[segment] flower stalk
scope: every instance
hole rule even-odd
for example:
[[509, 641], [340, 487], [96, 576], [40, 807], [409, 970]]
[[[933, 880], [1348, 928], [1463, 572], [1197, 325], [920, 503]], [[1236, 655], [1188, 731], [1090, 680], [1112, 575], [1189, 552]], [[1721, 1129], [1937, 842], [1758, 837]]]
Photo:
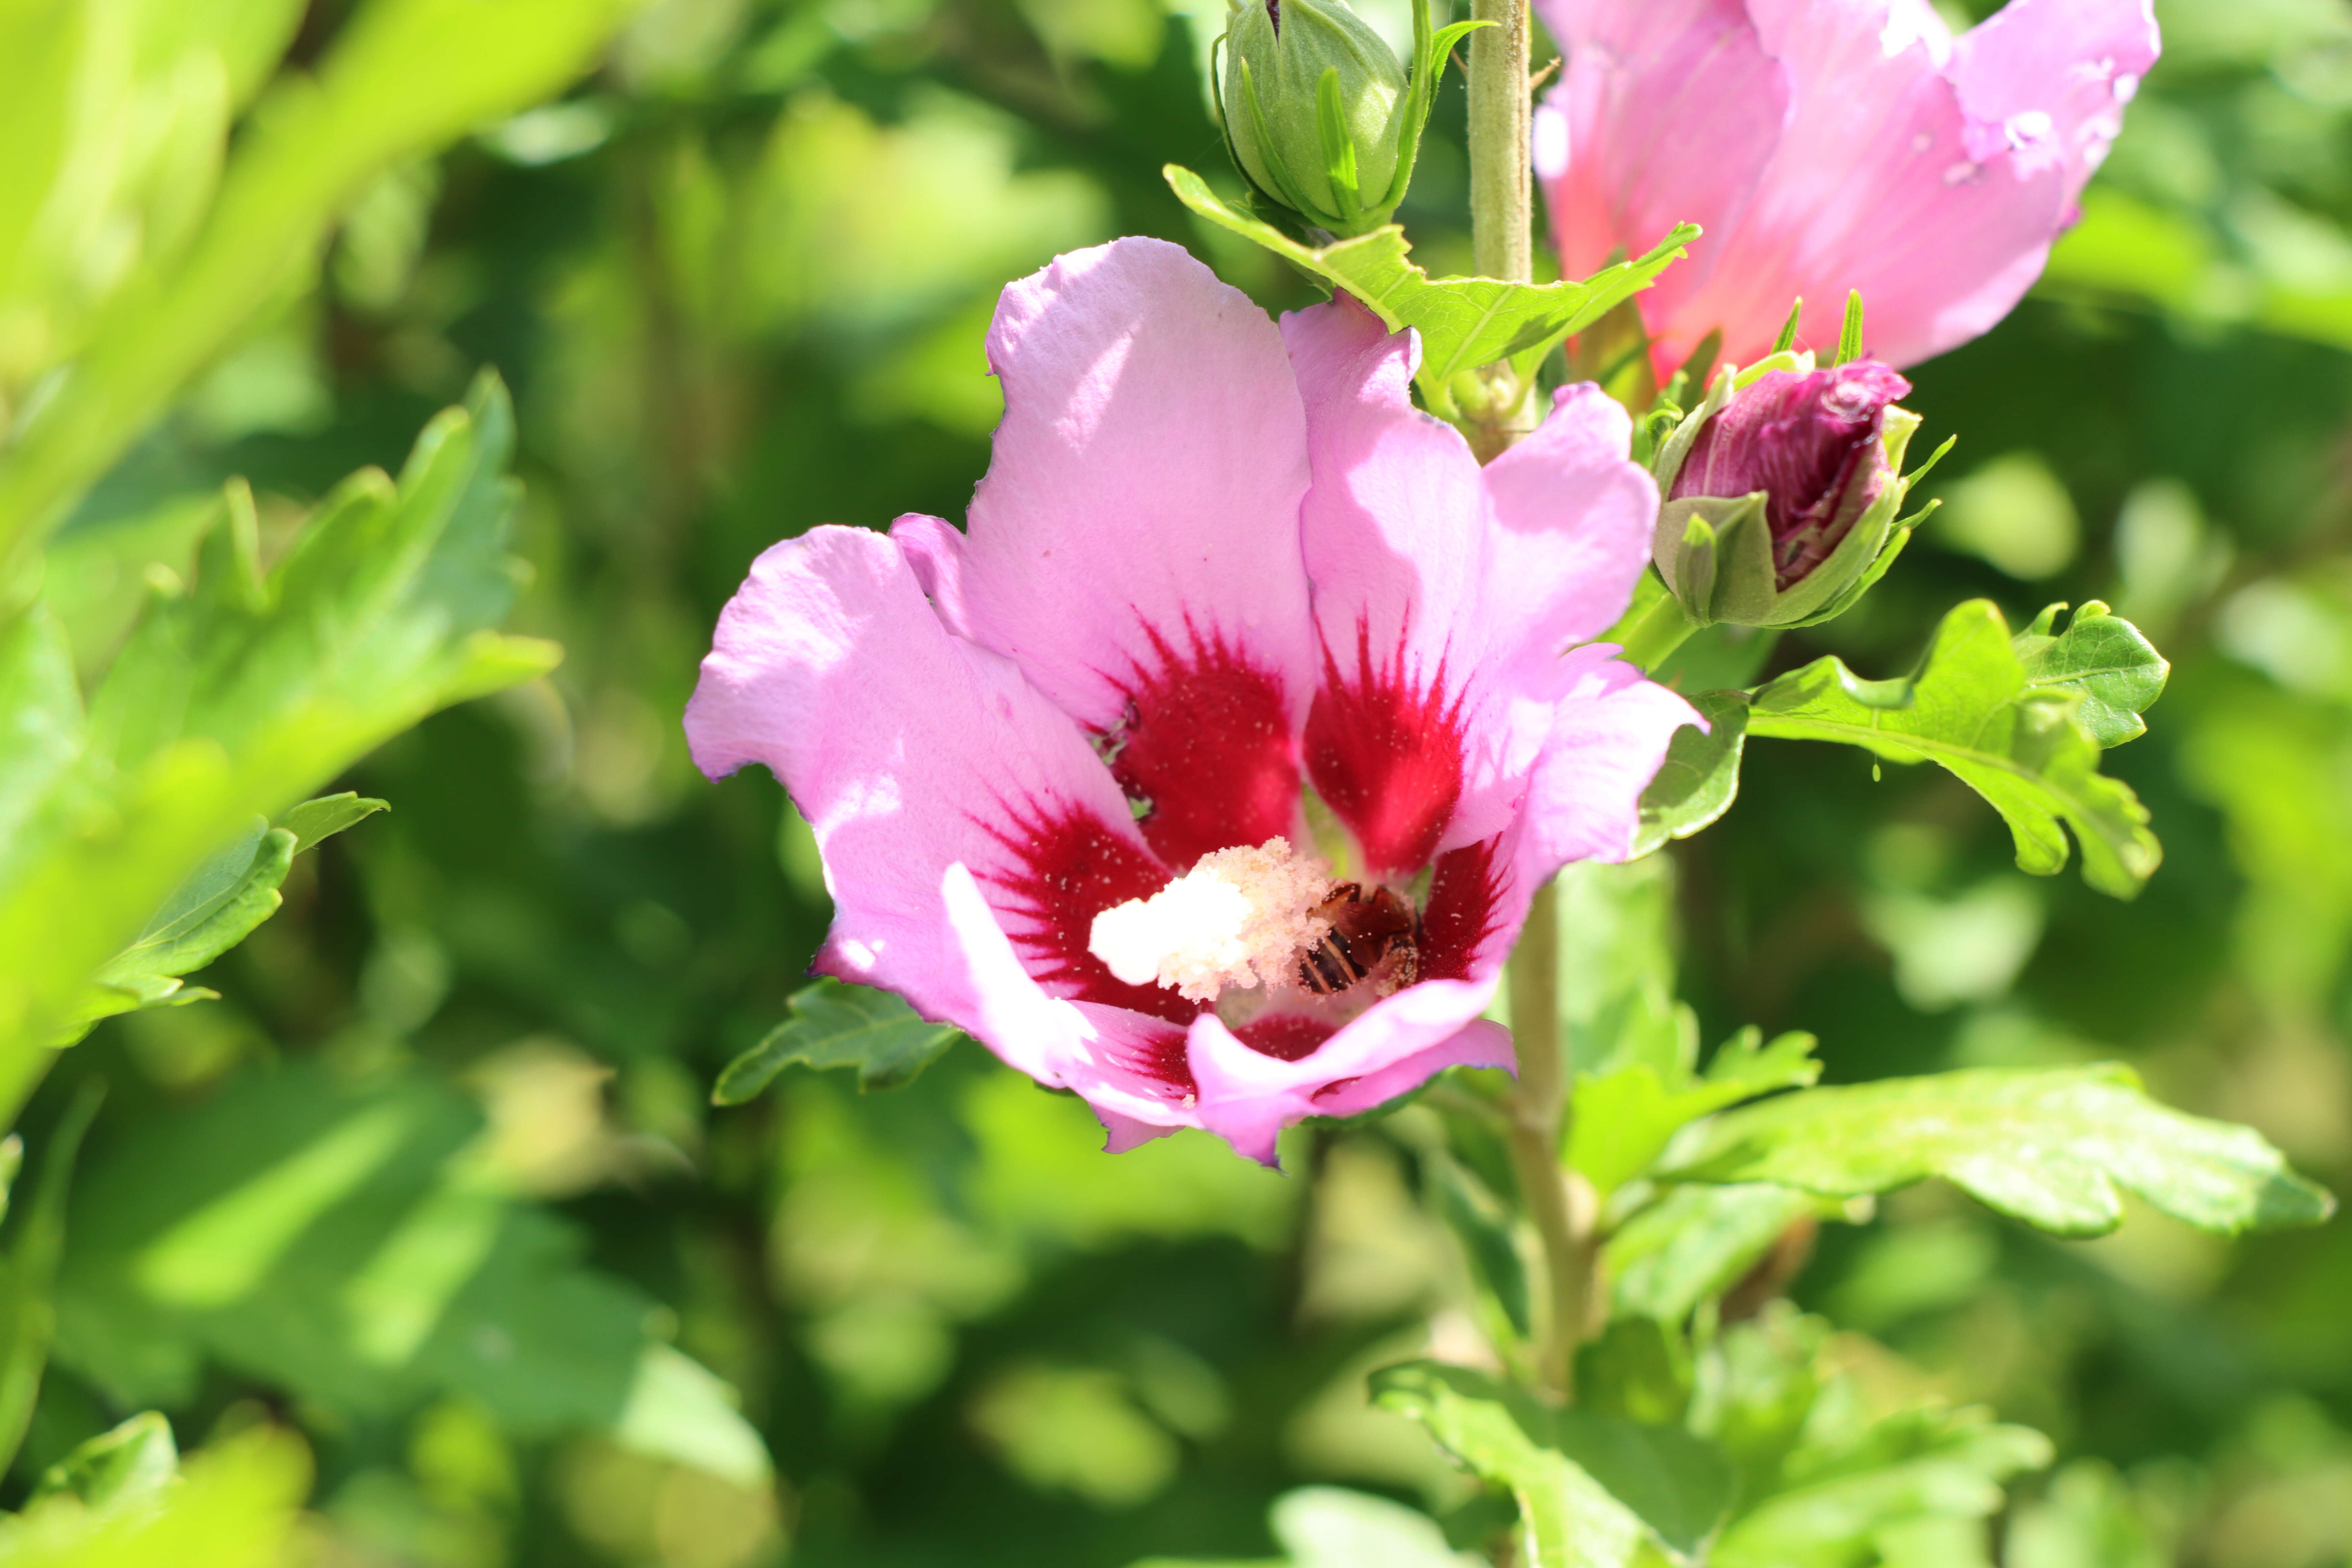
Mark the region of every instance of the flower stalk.
[[[1530, 20], [1528, 0], [1474, 0], [1473, 19], [1483, 24], [1467, 39], [1468, 139], [1473, 264], [1478, 275], [1511, 281], [1533, 280], [1530, 52]], [[1472, 446], [1482, 461], [1491, 460], [1541, 421], [1534, 378], [1523, 378], [1506, 362], [1478, 371], [1480, 395], [1464, 400]]]
[[[1538, 890], [1506, 973], [1517, 1064], [1517, 1079], [1503, 1104], [1507, 1140], [1524, 1209], [1538, 1237], [1546, 1289], [1535, 1363], [1545, 1391], [1564, 1401], [1573, 1398], [1573, 1362], [1591, 1311], [1592, 1205], [1579, 1204], [1560, 1159], [1571, 1107], [1571, 1089], [1559, 1026], [1558, 893], [1549, 883]], [[1474, 267], [1484, 277], [1532, 281], [1530, 26], [1528, 0], [1474, 0], [1473, 18], [1486, 23], [1468, 38], [1468, 139]], [[1482, 461], [1493, 459], [1540, 421], [1537, 386], [1502, 363], [1479, 372], [1486, 395], [1471, 415], [1471, 441]]]

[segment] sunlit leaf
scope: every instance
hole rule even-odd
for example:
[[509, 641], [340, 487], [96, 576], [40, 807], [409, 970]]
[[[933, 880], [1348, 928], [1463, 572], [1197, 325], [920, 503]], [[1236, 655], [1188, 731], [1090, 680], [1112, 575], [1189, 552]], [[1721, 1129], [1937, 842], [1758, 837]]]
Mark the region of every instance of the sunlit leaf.
[[168, 1420], [159, 1413], [148, 1410], [85, 1442], [45, 1470], [33, 1496], [36, 1502], [46, 1496], [69, 1495], [93, 1510], [133, 1508], [160, 1500], [162, 1493], [178, 1477], [179, 1455]]
[[2081, 692], [2074, 717], [2102, 747], [2114, 747], [2146, 732], [2142, 715], [2162, 692], [2170, 665], [2132, 624], [2114, 616], [2103, 603], [2090, 600], [2073, 615], [2063, 632], [2052, 631], [2065, 605], [2052, 605], [2011, 640], [2030, 687]]
[[1680, 1185], [1669, 1188], [1659, 1200], [1637, 1213], [1612, 1234], [1604, 1249], [1614, 1309], [1619, 1313], [1679, 1323], [1705, 1300], [1728, 1290], [1764, 1257], [1789, 1226], [1833, 1205], [1809, 1192], [1761, 1184], [1726, 1185]]
[[58, 1321], [53, 1297], [64, 1248], [68, 1190], [80, 1146], [104, 1093], [99, 1086], [86, 1081], [51, 1132], [41, 1160], [39, 1184], [30, 1205], [16, 1205], [19, 1215], [0, 1260], [0, 1467], [13, 1458], [31, 1420]]
[[1768, 737], [1842, 742], [1896, 763], [1937, 762], [1969, 784], [1999, 810], [2013, 834], [2019, 867], [2035, 874], [2053, 874], [2069, 858], [2064, 823], [2082, 847], [2084, 879], [2117, 898], [2135, 896], [2162, 856], [2144, 808], [2126, 784], [2097, 773], [2099, 746], [2075, 715], [2087, 693], [2062, 684], [2034, 684], [1995, 605], [1978, 599], [1948, 613], [1916, 678], [1864, 680], [1831, 655], [1771, 681], [1753, 693], [1749, 733]]
[[792, 1016], [726, 1068], [712, 1093], [715, 1104], [736, 1105], [755, 1097], [786, 1067], [797, 1064], [817, 1069], [855, 1068], [862, 1089], [895, 1088], [912, 1080], [958, 1037], [955, 1028], [921, 1020], [905, 1002], [888, 992], [825, 978], [800, 990], [789, 1001]]
[[21, 1515], [0, 1516], [0, 1560], [14, 1568], [155, 1568], [167, 1564], [198, 1568], [282, 1568], [311, 1479], [310, 1457], [300, 1439], [280, 1428], [266, 1426], [245, 1431], [190, 1457], [178, 1479], [146, 1506], [92, 1509], [70, 1490], [54, 1491], [31, 1502]]
[[1691, 1121], [1767, 1092], [1814, 1083], [1820, 1075], [1821, 1064], [1812, 1058], [1813, 1037], [1793, 1032], [1759, 1046], [1761, 1032], [1750, 1027], [1722, 1046], [1703, 1076], [1673, 1081], [1651, 1063], [1638, 1062], [1580, 1082], [1567, 1153], [1568, 1164], [1585, 1174], [1603, 1195], [1642, 1172], [1664, 1151], [1672, 1136]]
[[[261, 97], [220, 176], [216, 200], [189, 205], [179, 219], [194, 235], [166, 270], [125, 291], [90, 329], [89, 345], [56, 397], [21, 428], [0, 469], [0, 562], [58, 522], [65, 508], [142, 433], [170, 398], [261, 310], [315, 266], [320, 235], [370, 177], [393, 163], [435, 147], [549, 93], [576, 73], [627, 13], [630, 0], [377, 0], [360, 8], [314, 68], [284, 74]], [[223, 103], [173, 138], [205, 178], [164, 182], [164, 188], [207, 195], [226, 126]], [[256, 64], [289, 41], [285, 5], [274, 3], [247, 8], [257, 23], [226, 52], [248, 81], [259, 75]]]
[[1475, 1473], [1517, 1494], [1526, 1534], [1526, 1568], [1608, 1568], [1633, 1563], [1646, 1542], [1680, 1561], [1696, 1561], [1731, 1504], [1733, 1478], [1722, 1458], [1708, 1444], [1679, 1426], [1646, 1426], [1575, 1409], [1555, 1409], [1471, 1369], [1417, 1361], [1382, 1370], [1372, 1376], [1374, 1402], [1419, 1420], [1444, 1448]]
[[359, 823], [368, 816], [390, 807], [384, 800], [362, 797], [349, 791], [307, 801], [289, 809], [276, 826], [294, 836], [296, 854], [315, 847], [318, 843]]
[[0, 943], [20, 959], [0, 971], [0, 1068], [31, 1071], [40, 1047], [74, 1039], [107, 1014], [191, 998], [179, 983], [268, 917], [292, 852], [374, 808], [352, 796], [296, 804], [377, 744], [439, 708], [543, 672], [558, 656], [551, 645], [498, 634], [519, 579], [504, 544], [516, 497], [505, 469], [513, 442], [511, 409], [495, 379], [484, 378], [465, 408], [446, 411], [425, 430], [398, 483], [372, 469], [354, 476], [323, 503], [270, 572], [261, 573], [255, 510], [241, 487], [233, 487], [201, 552], [194, 590], [157, 602], [112, 661], [83, 715], [55, 625], [36, 610], [0, 646], [0, 815], [21, 824], [0, 848]]
[[2278, 1151], [2251, 1129], [2188, 1116], [2149, 1100], [2128, 1068], [2107, 1065], [2063, 1069], [1980, 1069], [1806, 1090], [1727, 1113], [1708, 1127], [1706, 1139], [1667, 1173], [1682, 1180], [1772, 1183], [1835, 1197], [1887, 1191], [1935, 1176], [1948, 1180], [1993, 1207], [2059, 1234], [2095, 1236], [2120, 1224], [2126, 1190], [2191, 1225], [2222, 1233], [2316, 1224], [2333, 1212], [2333, 1198], [2293, 1173]]
[[1475, 1568], [1486, 1560], [1450, 1549], [1438, 1524], [1425, 1515], [1385, 1499], [1333, 1487], [1307, 1487], [1284, 1494], [1274, 1505], [1271, 1522], [1276, 1538], [1289, 1552], [1294, 1568]]
[[1688, 724], [1675, 731], [1663, 764], [1641, 796], [1639, 823], [1631, 850], [1633, 858], [1647, 854], [1670, 841], [1687, 837], [1719, 819], [1736, 799], [1748, 717], [1747, 700], [1738, 692], [1708, 691], [1689, 698], [1709, 725], [1706, 731]]
[[1582, 279], [1538, 285], [1482, 278], [1432, 279], [1408, 258], [1410, 247], [1401, 227], [1392, 225], [1318, 248], [1303, 245], [1223, 201], [1192, 171], [1171, 163], [1162, 172], [1180, 200], [1202, 218], [1254, 241], [1309, 272], [1328, 289], [1344, 289], [1370, 309], [1392, 331], [1412, 327], [1421, 333], [1423, 355], [1418, 378], [1426, 395], [1442, 401], [1454, 374], [1506, 359], [1527, 366], [1566, 337], [1589, 325], [1652, 282], [1700, 231], [1687, 223], [1677, 227], [1649, 253]]
[[2025, 1427], [1990, 1422], [1980, 1411], [1922, 1414], [1883, 1426], [1912, 1428], [1907, 1451], [1888, 1452], [1887, 1432], [1873, 1433], [1877, 1441], [1822, 1468], [1828, 1471], [1761, 1500], [1727, 1529], [1709, 1559], [1711, 1568], [1783, 1568], [1783, 1564], [1883, 1561], [1872, 1549], [1884, 1530], [1933, 1521], [1974, 1521], [1999, 1512], [2005, 1501], [2004, 1479], [2051, 1462], [2049, 1439]]
[[383, 1420], [437, 1395], [459, 1395], [518, 1436], [600, 1429], [621, 1445], [750, 1485], [767, 1476], [765, 1450], [719, 1379], [650, 1333], [651, 1303], [635, 1287], [581, 1263], [582, 1237], [569, 1222], [507, 1193], [486, 1170], [478, 1112], [454, 1087], [412, 1072], [357, 1088], [314, 1068], [289, 1068], [231, 1078], [197, 1107], [152, 1111], [125, 1126], [90, 1163], [74, 1202], [75, 1246], [58, 1277], [58, 1358], [120, 1403], [178, 1407], [192, 1397], [208, 1365], [218, 1365], [342, 1421]]

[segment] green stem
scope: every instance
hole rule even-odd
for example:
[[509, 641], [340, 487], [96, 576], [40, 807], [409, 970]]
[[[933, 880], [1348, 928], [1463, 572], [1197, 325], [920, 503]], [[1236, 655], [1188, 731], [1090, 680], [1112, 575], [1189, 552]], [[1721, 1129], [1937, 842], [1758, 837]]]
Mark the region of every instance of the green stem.
[[[1530, 26], [1528, 0], [1474, 0], [1473, 19], [1496, 24], [1472, 32], [1467, 38], [1468, 142], [1474, 270], [1483, 277], [1529, 282], [1533, 276], [1529, 65]], [[1476, 372], [1483, 387], [1470, 439], [1482, 462], [1487, 461], [1536, 426], [1540, 414], [1533, 377], [1523, 380], [1505, 363]]]
[[[1524, 1212], [1540, 1240], [1546, 1313], [1538, 1332], [1537, 1372], [1547, 1390], [1563, 1400], [1572, 1398], [1574, 1357], [1589, 1312], [1591, 1247], [1590, 1205], [1580, 1205], [1560, 1162], [1570, 1106], [1570, 1087], [1559, 1025], [1558, 894], [1549, 884], [1537, 891], [1506, 973], [1518, 1066], [1517, 1081], [1503, 1103], [1507, 1143]], [[1468, 136], [1474, 268], [1483, 276], [1516, 281], [1533, 279], [1529, 71], [1530, 26], [1528, 0], [1474, 0], [1473, 18], [1492, 23], [1468, 37]], [[1477, 372], [1482, 386], [1471, 404], [1470, 439], [1481, 461], [1489, 460], [1535, 427], [1540, 415], [1532, 377], [1523, 383], [1507, 363]]]
[[1570, 1104], [1558, 993], [1559, 906], [1556, 886], [1548, 884], [1536, 893], [1506, 974], [1518, 1067], [1516, 1083], [1504, 1102], [1507, 1141], [1524, 1212], [1539, 1237], [1546, 1289], [1536, 1349], [1537, 1373], [1548, 1390], [1564, 1400], [1572, 1399], [1574, 1357], [1590, 1310], [1590, 1222], [1580, 1216], [1559, 1158]]
[[1468, 37], [1468, 128], [1474, 266], [1481, 276], [1520, 281], [1532, 279], [1532, 205], [1530, 153], [1529, 28], [1528, 0], [1474, 0], [1473, 19], [1496, 24], [1473, 32]]
[[1698, 628], [1688, 617], [1674, 593], [1662, 593], [1626, 629], [1622, 639], [1622, 657], [1646, 672], [1654, 672]]

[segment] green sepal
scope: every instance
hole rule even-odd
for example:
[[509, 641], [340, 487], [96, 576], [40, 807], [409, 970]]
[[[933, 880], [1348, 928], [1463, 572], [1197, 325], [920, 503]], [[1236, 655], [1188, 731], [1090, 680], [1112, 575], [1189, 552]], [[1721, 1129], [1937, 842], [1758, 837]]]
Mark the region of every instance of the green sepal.
[[1335, 197], [1335, 205], [1343, 209], [1360, 209], [1356, 152], [1344, 125], [1339, 76], [1336, 67], [1327, 67], [1317, 85], [1318, 132], [1327, 176]]
[[1851, 289], [1847, 301], [1836, 356], [1832, 362], [1832, 365], [1843, 365], [1861, 357], [1863, 350], [1864, 311], [1862, 296], [1858, 289]]
[[[1881, 437], [1889, 476], [1880, 493], [1823, 560], [1785, 590], [1779, 588], [1764, 491], [1739, 497], [1689, 497], [1664, 503], [1655, 524], [1653, 553], [1660, 572], [1695, 625], [1728, 624], [1772, 627], [1807, 626], [1832, 618], [1851, 606], [1891, 565], [1917, 519], [1901, 517], [1911, 489], [1949, 447], [1948, 441], [1916, 471], [1905, 477], [1900, 467], [1921, 420], [1908, 410], [1890, 405], [1883, 414]], [[1670, 492], [1700, 431], [1738, 392], [1772, 370], [1805, 373], [1813, 368], [1811, 354], [1780, 353], [1743, 369], [1727, 365], [1718, 372], [1707, 396], [1658, 447], [1652, 467], [1662, 494]]]

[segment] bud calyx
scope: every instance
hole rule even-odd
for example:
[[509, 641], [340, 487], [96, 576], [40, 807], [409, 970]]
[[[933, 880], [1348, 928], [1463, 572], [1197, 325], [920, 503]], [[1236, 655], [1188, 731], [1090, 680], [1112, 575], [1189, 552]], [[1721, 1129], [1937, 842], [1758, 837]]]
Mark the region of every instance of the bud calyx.
[[1816, 370], [1810, 355], [1783, 352], [1744, 372], [1720, 371], [1703, 406], [1685, 418], [1660, 450], [1654, 469], [1664, 498], [1654, 542], [1655, 563], [1693, 623], [1785, 626], [1819, 621], [1843, 612], [1885, 569], [1902, 542], [1895, 520], [1912, 481], [1899, 471], [1917, 416], [1894, 405], [1911, 384], [1888, 365], [1864, 360]]
[[1456, 24], [1431, 37], [1424, 0], [1415, 3], [1415, 69], [1410, 77], [1384, 40], [1342, 0], [1231, 0], [1219, 87], [1227, 141], [1235, 163], [1255, 189], [1317, 226], [1344, 237], [1386, 224], [1407, 187], [1437, 74], [1454, 40], [1476, 24]]

